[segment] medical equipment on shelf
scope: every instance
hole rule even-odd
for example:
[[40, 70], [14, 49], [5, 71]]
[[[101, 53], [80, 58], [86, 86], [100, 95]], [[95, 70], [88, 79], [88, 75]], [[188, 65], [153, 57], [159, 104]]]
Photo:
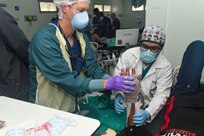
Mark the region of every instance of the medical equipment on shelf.
[[115, 53], [107, 50], [98, 50], [98, 63], [111, 75], [113, 75], [113, 72], [118, 60], [118, 57], [117, 59], [115, 54], [113, 54]]
[[114, 47], [103, 47], [103, 45], [101, 45], [95, 42], [91, 42], [91, 45], [95, 53], [98, 63], [111, 75], [113, 75], [113, 72], [118, 60], [118, 58], [122, 52], [125, 47], [126, 46]]

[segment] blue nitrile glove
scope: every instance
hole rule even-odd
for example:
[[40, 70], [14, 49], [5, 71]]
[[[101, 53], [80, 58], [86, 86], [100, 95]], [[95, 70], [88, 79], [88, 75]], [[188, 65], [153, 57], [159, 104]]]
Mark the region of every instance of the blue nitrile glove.
[[115, 90], [127, 93], [132, 93], [130, 92], [136, 90], [135, 85], [136, 85], [135, 78], [131, 76], [123, 76], [115, 75], [117, 76], [113, 76], [112, 78], [107, 79], [106, 88], [108, 90]]
[[125, 108], [122, 104], [123, 104], [124, 98], [125, 97], [121, 94], [118, 94], [115, 99], [114, 105], [115, 107], [115, 111], [119, 114], [122, 112], [124, 112]]
[[148, 111], [140, 109], [140, 110], [133, 115], [133, 122], [137, 125], [135, 126], [140, 126], [145, 124], [145, 123], [150, 117], [150, 113]]

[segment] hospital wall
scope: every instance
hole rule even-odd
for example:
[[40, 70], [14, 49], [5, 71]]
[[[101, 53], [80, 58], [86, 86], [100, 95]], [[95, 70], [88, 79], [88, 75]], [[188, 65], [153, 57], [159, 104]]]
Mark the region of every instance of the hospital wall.
[[[116, 13], [117, 16], [121, 22], [121, 28], [140, 28], [144, 27], [145, 23], [145, 11], [138, 11], [136, 12], [132, 11], [132, 5], [131, 0], [91, 0], [90, 9], [89, 8], [89, 13], [92, 13], [94, 3], [95, 4], [110, 4], [112, 7], [112, 12]], [[140, 24], [137, 24], [136, 21], [139, 16], [142, 20]], [[110, 13], [103, 13], [106, 15], [110, 17]]]
[[[146, 25], [154, 24], [162, 26], [165, 29], [167, 36], [166, 44], [163, 52], [164, 54], [170, 61], [174, 67], [181, 64], [183, 54], [189, 43], [195, 40], [204, 40], [204, 33], [203, 28], [204, 20], [203, 16], [204, 10], [203, 5], [204, 7], [204, 1], [202, 0], [147, 0], [146, 15]], [[203, 71], [202, 77], [202, 81], [204, 81], [204, 73]], [[190, 64], [189, 67], [191, 67]]]
[[[38, 29], [40, 28], [49, 22], [53, 18], [51, 17], [55, 17], [56, 13], [40, 13], [39, 11], [38, 0], [6, 0], [6, 5], [8, 6], [3, 8], [7, 11], [16, 19], [19, 26], [23, 31], [25, 33], [29, 40], [31, 40], [31, 39]], [[24, 18], [25, 15], [36, 15], [37, 17], [37, 21], [31, 21], [33, 22], [25, 21]], [[19, 10], [15, 10], [15, 6], [18, 6], [19, 8]]]
[[[125, 0], [91, 0], [90, 6], [89, 8], [89, 12], [88, 10], [89, 14], [91, 14], [93, 17], [93, 10], [94, 4], [107, 4], [112, 6], [112, 12], [116, 13], [116, 16], [120, 19], [121, 23], [123, 19], [123, 1]], [[107, 16], [110, 17], [110, 13], [103, 13]]]
[[[26, 35], [27, 36], [29, 40], [31, 40], [34, 34], [43, 26], [50, 22], [51, 19], [56, 16], [56, 13], [40, 13], [39, 9], [38, 0], [3, 0], [6, 4], [8, 6], [3, 8], [10, 13], [17, 21], [20, 27]], [[93, 3], [98, 4], [108, 4], [112, 5], [112, 12], [115, 12], [116, 14], [119, 18], [121, 22], [121, 27], [124, 28], [129, 28], [138, 27], [136, 23], [136, 19], [139, 15], [143, 20], [139, 27], [140, 27], [144, 26], [144, 12], [132, 12], [131, 9], [131, 0], [91, 0], [90, 8], [88, 12], [92, 15], [93, 7]], [[37, 21], [35, 21], [29, 22], [24, 20], [24, 15], [36, 15], [37, 17]], [[18, 10], [14, 9], [16, 5], [20, 9]], [[110, 18], [110, 13], [105, 13], [106, 16], [107, 14]]]
[[[145, 11], [138, 11], [136, 12], [132, 11], [132, 5], [131, 0], [123, 0], [123, 24], [122, 22], [123, 26], [121, 27], [126, 28], [133, 28], [138, 27], [136, 28], [141, 28], [145, 26]], [[137, 23], [137, 19], [140, 18], [141, 18], [141, 23]]]

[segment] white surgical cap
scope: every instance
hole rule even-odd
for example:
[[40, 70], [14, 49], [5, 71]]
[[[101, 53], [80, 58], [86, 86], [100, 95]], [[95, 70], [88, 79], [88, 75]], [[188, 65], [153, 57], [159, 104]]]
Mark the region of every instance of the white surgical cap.
[[61, 19], [62, 19], [63, 15], [62, 11], [61, 10], [60, 5], [71, 5], [77, 2], [86, 1], [90, 4], [90, 0], [53, 0], [53, 1], [59, 10], [58, 14], [58, 18]]
[[89, 2], [90, 5], [90, 1], [91, 0], [53, 0], [53, 2], [57, 5], [64, 5], [62, 4], [67, 5], [71, 5], [77, 2], [84, 1], [85, 1]]

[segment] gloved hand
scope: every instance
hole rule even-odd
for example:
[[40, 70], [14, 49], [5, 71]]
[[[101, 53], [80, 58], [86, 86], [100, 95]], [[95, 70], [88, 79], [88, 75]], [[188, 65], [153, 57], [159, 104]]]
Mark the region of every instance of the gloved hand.
[[122, 94], [118, 94], [115, 99], [114, 105], [115, 107], [115, 111], [119, 114], [122, 112], [124, 112], [125, 108], [122, 104], [124, 100], [124, 98]]
[[135, 78], [131, 76], [123, 76], [115, 75], [117, 76], [113, 76], [112, 78], [107, 79], [106, 85], [106, 89], [109, 90], [115, 90], [127, 93], [131, 93], [131, 91], [135, 91], [136, 89], [135, 84], [136, 86]]
[[148, 111], [140, 109], [140, 110], [133, 115], [133, 122], [137, 125], [135, 126], [140, 126], [145, 124], [145, 123], [150, 117], [150, 113]]

